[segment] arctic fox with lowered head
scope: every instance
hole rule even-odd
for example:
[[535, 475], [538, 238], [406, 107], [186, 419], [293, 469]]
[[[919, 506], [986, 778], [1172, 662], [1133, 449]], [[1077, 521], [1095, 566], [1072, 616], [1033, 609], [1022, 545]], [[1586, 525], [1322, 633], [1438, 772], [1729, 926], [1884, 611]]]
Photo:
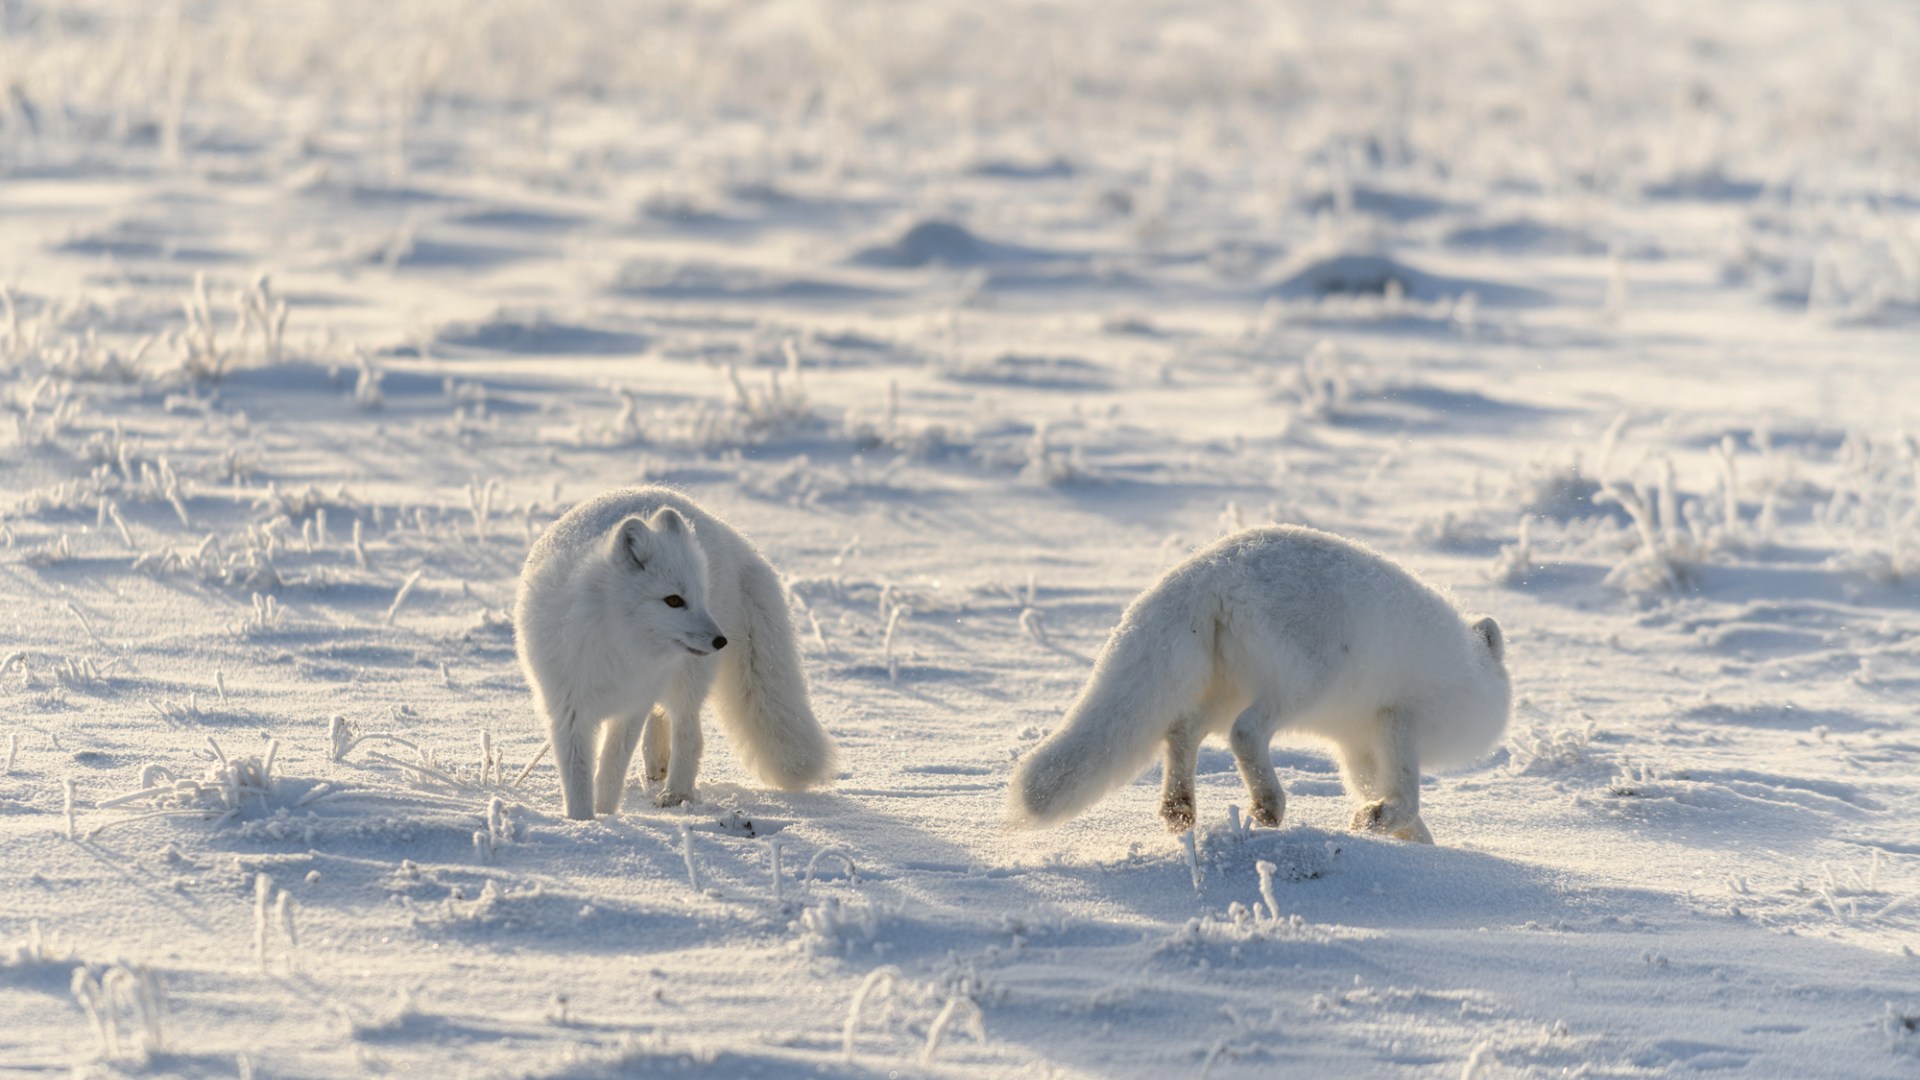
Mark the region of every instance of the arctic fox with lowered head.
[[630, 761], [639, 744], [648, 781], [665, 780], [655, 802], [667, 807], [691, 800], [703, 745], [699, 711], [710, 690], [716, 693], [720, 721], [733, 748], [756, 777], [775, 788], [797, 790], [828, 783], [837, 770], [835, 747], [811, 710], [784, 589], [774, 569], [738, 532], [676, 491], [645, 487], [611, 491], [577, 505], [552, 524], [532, 547], [521, 576], [515, 614], [517, 651], [554, 747], [566, 816], [581, 820], [618, 810]]
[[1285, 804], [1268, 746], [1278, 730], [1310, 733], [1334, 742], [1348, 793], [1361, 802], [1352, 827], [1431, 844], [1418, 810], [1420, 765], [1471, 762], [1498, 740], [1509, 718], [1510, 691], [1501, 630], [1491, 617], [1468, 623], [1445, 597], [1363, 545], [1308, 527], [1278, 526], [1246, 530], [1221, 540], [1174, 568], [1130, 604], [1063, 725], [1025, 755], [1013, 775], [1009, 803], [1013, 824], [1034, 828], [1066, 821], [1142, 771], [1159, 747], [1166, 757], [1162, 817], [1176, 833], [1193, 825], [1195, 755], [1204, 735], [1227, 734], [1259, 825], [1278, 826]]

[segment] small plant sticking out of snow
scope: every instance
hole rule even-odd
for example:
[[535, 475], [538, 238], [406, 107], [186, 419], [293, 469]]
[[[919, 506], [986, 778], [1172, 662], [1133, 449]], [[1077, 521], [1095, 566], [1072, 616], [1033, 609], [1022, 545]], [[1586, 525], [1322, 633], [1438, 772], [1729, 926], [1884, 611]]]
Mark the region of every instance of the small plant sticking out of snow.
[[[225, 375], [233, 358], [232, 344], [222, 342], [213, 314], [204, 271], [195, 275], [193, 292], [183, 306], [187, 327], [175, 341], [182, 354], [178, 366], [181, 373], [195, 381], [217, 381]], [[246, 326], [243, 314], [232, 329], [237, 338]]]
[[383, 619], [385, 625], [393, 625], [402, 606], [423, 578], [425, 570], [416, 570], [406, 578], [398, 589]]
[[74, 954], [70, 946], [51, 935], [43, 933], [39, 920], [30, 920], [28, 935], [25, 939], [7, 949], [0, 957], [0, 967], [17, 969], [65, 967], [73, 963]]
[[697, 894], [702, 891], [698, 867], [694, 852], [692, 829], [689, 824], [682, 822], [680, 828], [682, 843], [682, 852], [690, 887]]
[[286, 966], [289, 972], [293, 971], [298, 938], [294, 915], [294, 899], [286, 890], [276, 888], [271, 878], [266, 873], [256, 873], [254, 881], [254, 915], [253, 948], [258, 969], [264, 974], [269, 971], [269, 950], [275, 935], [272, 931], [277, 928], [287, 940]]
[[1306, 356], [1297, 370], [1294, 390], [1302, 415], [1315, 419], [1327, 420], [1337, 416], [1351, 401], [1353, 390], [1352, 376], [1337, 347], [1329, 340], [1322, 340]]
[[889, 380], [885, 407], [877, 414], [867, 411], [849, 410], [842, 419], [842, 432], [859, 450], [891, 449], [909, 458], [926, 460], [940, 458], [954, 449], [953, 437], [944, 424], [909, 421], [902, 416], [898, 380]]
[[734, 398], [732, 404], [733, 412], [743, 421], [746, 434], [763, 437], [784, 434], [804, 429], [814, 423], [804, 382], [798, 348], [792, 338], [783, 342], [783, 352], [786, 358], [785, 381], [779, 371], [769, 373], [767, 389], [759, 393], [746, 386], [735, 367], [729, 363], [725, 370]]
[[1828, 560], [1829, 569], [1862, 577], [1880, 585], [1896, 585], [1920, 579], [1920, 440], [1908, 434], [1892, 445], [1850, 436], [1841, 449], [1842, 475], [1826, 505], [1815, 515], [1829, 530], [1845, 535], [1849, 550]]
[[844, 849], [835, 847], [821, 849], [810, 859], [804, 872], [803, 885], [810, 891], [813, 883], [818, 875], [823, 862], [836, 861], [840, 863], [845, 872], [847, 881], [851, 884], [858, 884], [860, 879], [852, 855]]
[[1678, 514], [1669, 478], [1659, 493], [1659, 514], [1650, 507], [1644, 492], [1622, 484], [1613, 485], [1598, 494], [1595, 501], [1617, 504], [1629, 514], [1640, 543], [1638, 548], [1614, 567], [1604, 580], [1607, 585], [1628, 593], [1678, 592], [1692, 579], [1694, 552], [1678, 529]]
[[[481, 784], [504, 784], [504, 760], [493, 746], [491, 731], [481, 730], [480, 738]], [[445, 666], [443, 661], [443, 676], [445, 673]], [[447, 684], [452, 685], [449, 678]]]
[[1410, 538], [1424, 546], [1443, 551], [1465, 549], [1485, 542], [1487, 538], [1483, 527], [1475, 521], [1452, 510], [1444, 510], [1436, 517], [1428, 517], [1416, 523], [1409, 532]]
[[252, 596], [252, 611], [236, 626], [236, 632], [243, 637], [251, 637], [261, 635], [278, 628], [286, 610], [274, 596], [254, 592]]
[[1033, 607], [1024, 607], [1017, 618], [1020, 628], [1031, 639], [1044, 647], [1050, 645], [1043, 612]]
[[929, 1028], [926, 1042], [919, 1059], [920, 1068], [930, 1068], [946, 1034], [956, 1020], [964, 1024], [964, 1030], [972, 1036], [976, 1042], [984, 1044], [987, 1038], [984, 1026], [984, 1016], [975, 1002], [961, 994], [955, 993], [942, 1008]]
[[1090, 474], [1080, 449], [1076, 447], [1062, 452], [1050, 445], [1048, 424], [1043, 421], [1036, 424], [1025, 453], [1025, 463], [1019, 474], [1024, 481], [1045, 486], [1056, 486], [1087, 478]]
[[844, 901], [837, 897], [827, 897], [817, 903], [809, 904], [791, 926], [803, 933], [799, 946], [809, 956], [834, 955], [851, 955], [856, 947], [872, 944], [879, 931], [880, 913], [872, 903], [863, 899]]
[[1487, 570], [1490, 581], [1507, 586], [1523, 584], [1535, 569], [1531, 536], [1532, 520], [1531, 516], [1523, 516], [1519, 519], [1516, 543], [1502, 546], [1499, 553]]
[[363, 350], [356, 347], [355, 352], [357, 373], [351, 399], [354, 404], [366, 410], [376, 410], [384, 406], [384, 394], [382, 384], [385, 373], [374, 365], [370, 356]]
[[878, 1000], [893, 992], [902, 976], [899, 969], [890, 964], [873, 970], [862, 982], [850, 1004], [847, 1016], [843, 1025], [842, 1052], [844, 1061], [850, 1063], [854, 1060], [856, 1035], [866, 1007], [870, 1000]]
[[274, 792], [273, 766], [278, 747], [277, 739], [268, 742], [264, 759], [255, 755], [231, 760], [210, 735], [206, 741], [214, 759], [200, 779], [180, 778], [164, 767], [152, 764], [142, 771], [142, 789], [96, 802], [97, 809], [110, 809], [142, 803], [155, 809], [97, 825], [88, 835], [94, 835], [111, 825], [153, 817], [197, 817], [214, 819], [216, 827], [239, 816], [248, 797], [257, 797], [264, 806]]
[[1259, 889], [1268, 919], [1279, 919], [1278, 904], [1273, 883], [1277, 865], [1263, 859], [1255, 863], [1259, 881]]
[[125, 657], [117, 657], [103, 665], [87, 657], [65, 657], [50, 668], [55, 681], [60, 685], [71, 690], [100, 693], [109, 689], [111, 675], [116, 669], [129, 664]]
[[897, 682], [899, 670], [899, 659], [896, 653], [896, 642], [900, 624], [906, 610], [903, 606], [896, 605], [887, 613], [883, 642], [884, 663], [888, 673], [889, 680]]
[[486, 539], [495, 501], [499, 494], [500, 486], [498, 479], [490, 478], [483, 484], [477, 476], [468, 483], [466, 490], [470, 514], [473, 520], [475, 542], [483, 543]]
[[197, 705], [197, 693], [190, 691], [185, 702], [181, 702], [169, 697], [147, 699], [147, 703], [169, 727], [176, 728], [201, 719], [204, 715]]
[[52, 568], [71, 561], [75, 556], [70, 537], [63, 529], [57, 542], [51, 542], [25, 553], [23, 560], [27, 565], [42, 569]]
[[1192, 887], [1197, 895], [1201, 893], [1205, 882], [1205, 873], [1199, 861], [1193, 830], [1189, 829], [1180, 834], [1180, 840], [1190, 875]]
[[784, 875], [782, 863], [784, 841], [776, 835], [768, 840], [769, 869], [771, 882], [772, 898], [776, 907], [784, 908], [786, 903], [784, 892]]
[[517, 829], [509, 818], [502, 800], [498, 796], [490, 797], [485, 818], [485, 829], [473, 832], [472, 843], [483, 860], [492, 861], [500, 847], [512, 842], [517, 834]]
[[1620, 798], [1639, 797], [1655, 786], [1668, 779], [1686, 779], [1684, 773], [1670, 778], [1656, 767], [1648, 764], [1623, 761], [1617, 767], [1608, 784], [1607, 793]]
[[164, 1049], [165, 987], [159, 974], [139, 965], [115, 964], [96, 974], [83, 966], [74, 970], [71, 986], [72, 995], [86, 1013], [98, 1042], [100, 1055], [108, 1061], [143, 1061]]

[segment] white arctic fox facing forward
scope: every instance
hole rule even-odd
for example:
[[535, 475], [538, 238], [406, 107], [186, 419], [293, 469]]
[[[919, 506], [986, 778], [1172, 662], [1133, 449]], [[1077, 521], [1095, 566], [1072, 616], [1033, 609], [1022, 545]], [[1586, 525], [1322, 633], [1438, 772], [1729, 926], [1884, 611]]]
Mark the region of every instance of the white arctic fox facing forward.
[[1249, 793], [1256, 823], [1277, 826], [1285, 800], [1270, 760], [1269, 740], [1281, 729], [1321, 735], [1336, 744], [1347, 790], [1363, 802], [1352, 827], [1432, 843], [1418, 806], [1420, 764], [1463, 764], [1486, 750], [1504, 730], [1511, 706], [1501, 630], [1491, 617], [1467, 624], [1447, 599], [1380, 555], [1358, 544], [1306, 527], [1279, 526], [1248, 530], [1225, 538], [1174, 568], [1130, 604], [1063, 725], [1023, 758], [1013, 777], [1009, 803], [1014, 824], [1039, 827], [1069, 819], [1144, 769], [1157, 746], [1165, 746], [1163, 818], [1176, 833], [1193, 826], [1195, 754], [1204, 735], [1226, 733]]
[[666, 781], [656, 800], [663, 807], [691, 800], [703, 744], [699, 713], [710, 688], [717, 690], [718, 712], [731, 744], [752, 773], [771, 786], [791, 790], [824, 784], [836, 773], [836, 752], [812, 712], [783, 588], [774, 570], [740, 533], [675, 491], [648, 487], [612, 491], [575, 506], [552, 525], [532, 547], [522, 573], [515, 612], [517, 650], [554, 747], [567, 817], [583, 820], [618, 810], [629, 762], [640, 744], [647, 779]]

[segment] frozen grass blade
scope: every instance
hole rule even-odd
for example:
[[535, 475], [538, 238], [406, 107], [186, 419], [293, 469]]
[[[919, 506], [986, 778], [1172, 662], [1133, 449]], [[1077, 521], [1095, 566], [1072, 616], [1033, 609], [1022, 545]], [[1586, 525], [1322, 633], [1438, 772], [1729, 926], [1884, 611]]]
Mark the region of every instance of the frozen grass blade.
[[900, 969], [891, 965], [885, 965], [870, 972], [862, 982], [851, 1001], [842, 1031], [842, 1056], [844, 1061], [850, 1063], [854, 1060], [856, 1035], [862, 1016], [869, 1001], [894, 990], [901, 976]]
[[1259, 889], [1266, 906], [1269, 919], [1278, 919], [1278, 905], [1272, 881], [1277, 868], [1274, 863], [1261, 859], [1255, 864], [1259, 879]]
[[700, 893], [702, 888], [693, 848], [693, 833], [689, 824], [682, 822], [679, 827], [682, 841], [682, 852], [690, 887], [696, 893]]
[[396, 617], [401, 607], [424, 576], [425, 570], [416, 570], [407, 577], [399, 588], [386, 612], [383, 620], [386, 625], [394, 625]]
[[804, 875], [804, 885], [810, 889], [823, 860], [837, 860], [842, 863], [850, 882], [858, 883], [859, 878], [852, 855], [843, 848], [831, 847], [820, 850], [809, 860]]
[[926, 1042], [918, 1061], [922, 1068], [930, 1067], [947, 1032], [957, 1016], [965, 1010], [967, 1030], [980, 1042], [985, 1043], [984, 1019], [978, 1007], [971, 999], [956, 993], [947, 1001], [929, 1028]]

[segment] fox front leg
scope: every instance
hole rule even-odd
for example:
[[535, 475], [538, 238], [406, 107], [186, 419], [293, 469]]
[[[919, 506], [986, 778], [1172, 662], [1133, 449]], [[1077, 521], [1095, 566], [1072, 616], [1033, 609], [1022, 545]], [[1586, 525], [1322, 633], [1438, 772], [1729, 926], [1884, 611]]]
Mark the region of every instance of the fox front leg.
[[642, 762], [645, 780], [649, 783], [658, 783], [664, 780], [667, 774], [670, 749], [670, 722], [662, 711], [656, 708], [645, 719], [641, 746]]
[[601, 814], [617, 813], [623, 795], [628, 768], [636, 746], [641, 737], [645, 716], [624, 715], [610, 718], [601, 737], [601, 746], [595, 774], [595, 810]]
[[700, 711], [715, 674], [712, 661], [695, 661], [685, 665], [675, 674], [661, 703], [662, 716], [649, 724], [664, 721], [670, 725], [669, 747], [664, 788], [654, 798], [659, 806], [668, 807], [694, 801], [695, 783], [704, 746], [703, 733], [700, 724]]
[[1404, 709], [1387, 709], [1380, 714], [1370, 770], [1354, 769], [1356, 773], [1371, 772], [1368, 795], [1374, 796], [1355, 813], [1352, 827], [1357, 831], [1381, 833], [1406, 841], [1433, 844], [1433, 837], [1419, 816], [1419, 776], [1418, 751], [1411, 717]]
[[576, 712], [568, 711], [551, 715], [549, 722], [549, 734], [554, 751], [555, 762], [560, 776], [564, 812], [568, 818], [576, 820], [592, 820], [594, 816], [594, 722], [582, 720]]

